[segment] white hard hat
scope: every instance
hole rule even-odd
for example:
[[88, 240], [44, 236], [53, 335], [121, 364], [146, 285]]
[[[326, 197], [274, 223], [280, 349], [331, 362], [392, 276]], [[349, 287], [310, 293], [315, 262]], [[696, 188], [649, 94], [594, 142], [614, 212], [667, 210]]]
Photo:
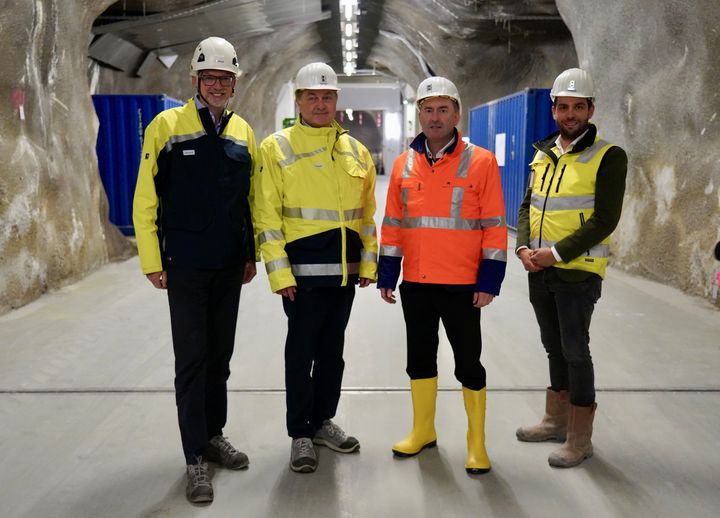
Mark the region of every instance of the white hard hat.
[[234, 47], [225, 39], [218, 37], [210, 37], [201, 41], [195, 50], [191, 63], [191, 75], [196, 76], [199, 71], [211, 69], [214, 70], [223, 70], [233, 73], [236, 77], [240, 75], [237, 57]]
[[316, 62], [303, 66], [298, 72], [295, 79], [295, 93], [306, 89], [317, 90], [332, 90], [339, 91], [338, 85], [337, 76], [333, 69], [327, 64], [320, 62]]
[[564, 71], [555, 79], [550, 94], [551, 98], [554, 102], [556, 97], [564, 96], [571, 97], [576, 97], [594, 99], [595, 95], [594, 88], [594, 84], [591, 75], [587, 72], [578, 68], [572, 68]]
[[446, 78], [438, 76], [433, 76], [422, 81], [418, 87], [416, 97], [416, 105], [419, 110], [424, 100], [433, 97], [444, 97], [455, 101], [458, 105], [459, 111], [462, 111], [462, 105], [458, 90], [454, 83]]

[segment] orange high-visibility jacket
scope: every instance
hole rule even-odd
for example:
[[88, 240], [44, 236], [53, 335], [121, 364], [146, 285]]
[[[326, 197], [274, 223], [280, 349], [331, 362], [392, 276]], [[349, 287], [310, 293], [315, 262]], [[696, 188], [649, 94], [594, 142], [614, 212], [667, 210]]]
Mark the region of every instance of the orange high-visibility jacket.
[[474, 286], [475, 290], [498, 295], [504, 277], [507, 253], [507, 232], [499, 169], [494, 155], [488, 150], [462, 141], [460, 134], [456, 132], [457, 143], [432, 165], [424, 153], [425, 139], [422, 133], [413, 143], [410, 149], [396, 159], [390, 180], [381, 237], [378, 287], [395, 289], [402, 259], [403, 280], [410, 282]]

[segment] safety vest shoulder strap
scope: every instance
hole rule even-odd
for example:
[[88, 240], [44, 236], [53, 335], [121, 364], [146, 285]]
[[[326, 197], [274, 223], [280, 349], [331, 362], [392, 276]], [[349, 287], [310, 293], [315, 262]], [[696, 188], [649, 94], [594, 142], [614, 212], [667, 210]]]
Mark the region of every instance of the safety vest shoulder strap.
[[606, 149], [613, 145], [603, 139], [597, 138], [595, 142], [590, 146], [581, 152], [577, 159], [577, 163], [588, 163], [596, 157], [598, 153], [602, 151], [606, 151]]

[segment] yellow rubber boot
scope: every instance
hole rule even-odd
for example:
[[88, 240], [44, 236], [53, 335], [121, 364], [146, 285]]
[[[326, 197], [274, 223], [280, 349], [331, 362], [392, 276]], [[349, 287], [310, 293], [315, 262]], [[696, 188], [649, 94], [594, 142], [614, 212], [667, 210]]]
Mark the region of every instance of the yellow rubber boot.
[[438, 377], [422, 379], [410, 380], [413, 410], [413, 427], [411, 432], [407, 437], [393, 445], [392, 450], [395, 455], [401, 457], [408, 457], [416, 455], [424, 449], [436, 446], [436, 433], [434, 424], [436, 407], [437, 385]]
[[468, 418], [467, 447], [468, 452], [465, 467], [467, 472], [471, 474], [481, 474], [489, 472], [491, 468], [490, 461], [485, 446], [485, 432], [486, 388], [476, 391], [463, 387], [463, 394], [465, 407]]

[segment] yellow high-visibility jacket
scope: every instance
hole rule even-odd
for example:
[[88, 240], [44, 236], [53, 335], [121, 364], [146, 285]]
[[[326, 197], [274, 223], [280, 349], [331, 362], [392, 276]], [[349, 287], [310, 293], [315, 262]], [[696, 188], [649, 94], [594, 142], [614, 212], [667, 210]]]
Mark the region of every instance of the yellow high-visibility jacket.
[[218, 132], [207, 108], [197, 110], [195, 99], [190, 99], [184, 106], [163, 111], [146, 128], [133, 205], [133, 218], [142, 271], [147, 274], [174, 267], [216, 269], [239, 266], [248, 260], [256, 260], [251, 214], [251, 176], [259, 167], [253, 130], [245, 120], [230, 111], [225, 112]]
[[257, 238], [273, 292], [289, 287], [345, 286], [357, 283], [359, 277], [375, 280], [377, 275], [377, 240], [374, 220], [375, 204], [374, 192], [376, 171], [368, 150], [334, 121], [331, 127], [316, 128], [300, 124], [299, 116], [294, 125], [265, 138], [260, 145], [261, 169], [254, 181], [254, 199], [253, 214]]

